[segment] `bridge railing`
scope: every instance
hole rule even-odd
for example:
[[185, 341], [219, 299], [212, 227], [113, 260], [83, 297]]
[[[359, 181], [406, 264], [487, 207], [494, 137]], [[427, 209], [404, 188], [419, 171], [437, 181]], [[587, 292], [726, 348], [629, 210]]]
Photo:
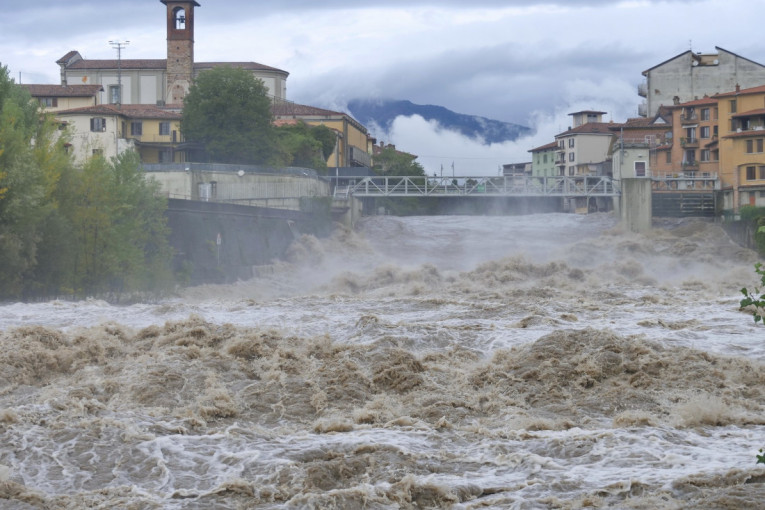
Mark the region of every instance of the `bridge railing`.
[[359, 177], [356, 183], [335, 187], [335, 198], [339, 188], [344, 196], [375, 197], [435, 196], [439, 197], [462, 196], [559, 196], [564, 197], [587, 196], [617, 196], [621, 193], [616, 182], [607, 176], [576, 176], [534, 177], [524, 176], [460, 177], [385, 176]]

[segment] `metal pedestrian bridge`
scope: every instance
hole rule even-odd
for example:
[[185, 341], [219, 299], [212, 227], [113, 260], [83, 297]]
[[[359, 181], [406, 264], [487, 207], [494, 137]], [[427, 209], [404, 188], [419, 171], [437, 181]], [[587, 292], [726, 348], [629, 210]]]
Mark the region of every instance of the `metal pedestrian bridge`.
[[340, 199], [354, 197], [449, 197], [465, 196], [486, 197], [560, 197], [564, 198], [585, 197], [615, 197], [620, 195], [619, 183], [608, 176], [573, 176], [543, 177], [519, 176], [463, 177], [385, 176], [375, 176], [352, 178], [347, 178], [351, 183], [334, 186], [334, 197]]

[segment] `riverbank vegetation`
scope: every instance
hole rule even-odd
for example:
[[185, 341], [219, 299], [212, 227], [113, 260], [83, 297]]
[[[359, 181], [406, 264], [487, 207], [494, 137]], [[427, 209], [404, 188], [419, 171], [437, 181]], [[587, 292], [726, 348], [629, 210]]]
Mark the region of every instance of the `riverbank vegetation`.
[[5, 67], [0, 67], [0, 299], [28, 299], [60, 297], [115, 296], [141, 291], [162, 292], [172, 285], [170, 265], [172, 253], [167, 241], [164, 199], [158, 195], [154, 184], [144, 179], [138, 155], [130, 151], [111, 161], [96, 155], [81, 167], [76, 167], [68, 153], [68, 136], [51, 115], [44, 114], [25, 90], [14, 83]]

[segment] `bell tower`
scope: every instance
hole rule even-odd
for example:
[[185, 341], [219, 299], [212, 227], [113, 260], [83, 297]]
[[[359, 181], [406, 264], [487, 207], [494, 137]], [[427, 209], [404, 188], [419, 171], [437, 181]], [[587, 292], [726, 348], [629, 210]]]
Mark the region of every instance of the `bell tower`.
[[188, 91], [193, 79], [194, 49], [194, 7], [200, 7], [199, 3], [193, 0], [188, 1], [180, 0], [159, 0], [166, 5], [167, 17], [167, 43], [166, 96], [165, 100], [167, 104], [180, 104]]

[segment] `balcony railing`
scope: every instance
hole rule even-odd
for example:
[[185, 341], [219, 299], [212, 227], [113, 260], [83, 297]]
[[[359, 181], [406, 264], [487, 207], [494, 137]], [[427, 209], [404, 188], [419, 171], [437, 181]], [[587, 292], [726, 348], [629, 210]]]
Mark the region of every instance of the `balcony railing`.
[[638, 84], [638, 95], [641, 97], [647, 97], [648, 89], [647, 87], [647, 83], [643, 82]]
[[694, 122], [698, 121], [698, 117], [696, 113], [695, 112], [691, 112], [689, 113], [682, 113], [680, 116], [680, 120], [685, 123], [686, 122]]
[[145, 143], [163, 143], [167, 144], [178, 143], [181, 141], [179, 136], [177, 134], [163, 135], [155, 134], [137, 135], [127, 134], [123, 137], [127, 139], [132, 139], [138, 142]]
[[684, 137], [682, 138], [681, 139], [681, 145], [685, 147], [696, 146], [698, 146], [699, 142], [698, 138], [694, 137]]

